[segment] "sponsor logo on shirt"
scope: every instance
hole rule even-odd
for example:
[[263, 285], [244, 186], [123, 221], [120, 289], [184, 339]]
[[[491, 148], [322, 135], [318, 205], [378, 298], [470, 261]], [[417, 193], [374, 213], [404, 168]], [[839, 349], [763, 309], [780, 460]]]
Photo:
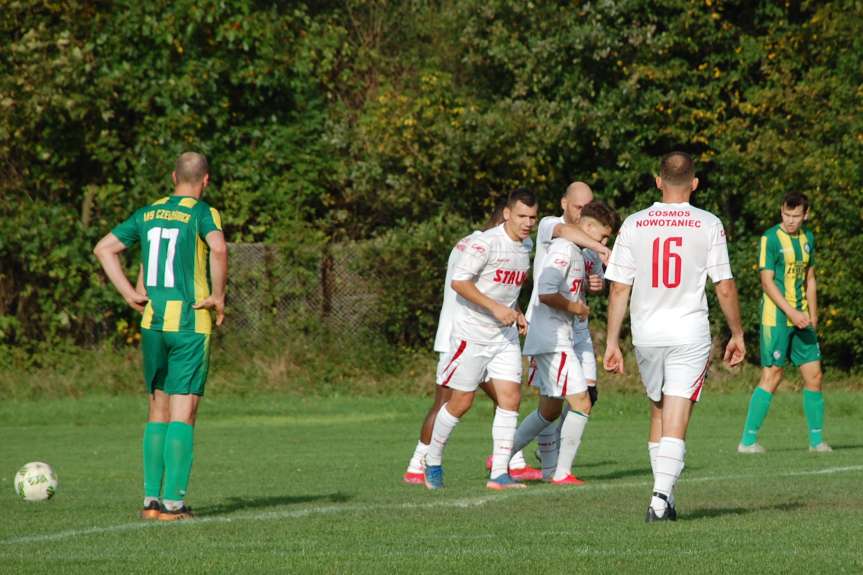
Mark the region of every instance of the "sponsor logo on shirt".
[[494, 282], [507, 285], [514, 285], [521, 286], [527, 277], [527, 272], [523, 271], [506, 270], [499, 269], [495, 270]]

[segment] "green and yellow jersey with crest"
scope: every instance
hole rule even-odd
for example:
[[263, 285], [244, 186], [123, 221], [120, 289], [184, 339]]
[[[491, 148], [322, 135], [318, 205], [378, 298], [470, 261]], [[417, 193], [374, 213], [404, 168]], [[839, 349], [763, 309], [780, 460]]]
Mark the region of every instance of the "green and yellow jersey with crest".
[[192, 306], [210, 295], [210, 286], [208, 276], [208, 248], [205, 238], [210, 232], [222, 230], [219, 212], [203, 201], [191, 197], [174, 195], [163, 198], [136, 211], [133, 215], [113, 229], [112, 233], [128, 248], [140, 242], [144, 282], [149, 300], [142, 318], [141, 328], [167, 332], [189, 332], [209, 334], [212, 328], [209, 309], [194, 310]]
[[[793, 308], [802, 311], [808, 311], [808, 303], [806, 297], [806, 278], [808, 269], [814, 265], [814, 236], [808, 228], [803, 227], [794, 235], [787, 234], [778, 223], [763, 234], [760, 241], [759, 270], [771, 270], [774, 274], [774, 282], [781, 294]], [[768, 326], [794, 326], [782, 310], [764, 293], [762, 297], [762, 311], [761, 324]]]

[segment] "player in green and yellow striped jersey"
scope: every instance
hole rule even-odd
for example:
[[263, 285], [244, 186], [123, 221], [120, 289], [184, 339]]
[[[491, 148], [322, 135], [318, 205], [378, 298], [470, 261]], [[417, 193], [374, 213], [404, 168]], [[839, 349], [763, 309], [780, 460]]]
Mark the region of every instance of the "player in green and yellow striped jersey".
[[[204, 392], [209, 360], [209, 342], [212, 326], [211, 309], [216, 311], [216, 325], [222, 324], [227, 273], [227, 253], [219, 213], [200, 199], [209, 182], [208, 163], [203, 155], [189, 152], [180, 155], [172, 176], [175, 186], [174, 193], [140, 209], [100, 240], [94, 251], [110, 280], [130, 306], [143, 313], [141, 336], [145, 380], [150, 395], [148, 421], [143, 440], [145, 501], [141, 516], [146, 519], [175, 520], [190, 517], [184, 502], [192, 463], [194, 426], [198, 404]], [[141, 243], [141, 264], [137, 289], [130, 283], [123, 270], [118, 254], [137, 243]], [[164, 498], [160, 502], [164, 474]]]
[[765, 450], [757, 441], [757, 434], [767, 414], [773, 393], [781, 381], [785, 364], [788, 359], [798, 367], [804, 380], [803, 403], [809, 431], [810, 451], [827, 452], [832, 450], [823, 439], [824, 402], [821, 387], [822, 383], [821, 356], [816, 333], [817, 321], [817, 298], [815, 272], [815, 241], [811, 231], [802, 225], [808, 217], [808, 200], [803, 193], [791, 192], [785, 196], [781, 208], [781, 222], [768, 230], [761, 237], [759, 263], [762, 288], [760, 343], [762, 372], [761, 379], [751, 398], [742, 438], [737, 450], [742, 453], [760, 453]]

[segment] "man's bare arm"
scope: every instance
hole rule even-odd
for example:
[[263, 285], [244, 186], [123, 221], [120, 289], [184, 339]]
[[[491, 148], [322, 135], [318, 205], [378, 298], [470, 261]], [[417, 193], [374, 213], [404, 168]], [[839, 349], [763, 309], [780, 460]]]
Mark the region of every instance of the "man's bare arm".
[[589, 307], [579, 300], [570, 300], [559, 293], [551, 293], [549, 294], [539, 294], [539, 300], [540, 302], [551, 307], [565, 312], [571, 315], [575, 315], [585, 319], [589, 313]]
[[619, 344], [620, 333], [628, 305], [631, 289], [630, 285], [617, 282], [611, 282], [608, 311], [606, 351], [604, 355], [604, 365], [606, 370], [624, 374], [624, 366], [622, 354]]
[[715, 288], [718, 301], [731, 331], [731, 338], [726, 347], [724, 359], [730, 366], [734, 366], [742, 362], [745, 357], [745, 348], [743, 331], [738, 298], [738, 293], [735, 280], [727, 279], [716, 283]]
[[450, 285], [456, 293], [470, 302], [482, 307], [489, 311], [498, 321], [507, 326], [514, 324], [518, 321], [519, 311], [501, 304], [479, 291], [474, 281], [470, 280], [453, 280]]
[[145, 296], [147, 295], [146, 288], [144, 284], [143, 273], [143, 265], [139, 265], [139, 269], [135, 287], [136, 292], [140, 294]]
[[148, 299], [146, 295], [139, 294], [124, 273], [119, 254], [127, 248], [113, 233], [109, 233], [97, 243], [94, 249], [94, 253], [112, 284], [128, 304], [139, 312], [143, 312]]
[[810, 322], [813, 328], [817, 328], [818, 318], [817, 291], [815, 273], [815, 269], [811, 267], [807, 270], [806, 285], [806, 296], [808, 307]]
[[603, 263], [607, 264], [612, 251], [603, 244], [591, 238], [582, 230], [578, 226], [571, 224], [556, 224], [552, 233], [552, 238], [561, 237], [570, 241], [581, 247], [587, 248], [596, 252], [600, 257]]

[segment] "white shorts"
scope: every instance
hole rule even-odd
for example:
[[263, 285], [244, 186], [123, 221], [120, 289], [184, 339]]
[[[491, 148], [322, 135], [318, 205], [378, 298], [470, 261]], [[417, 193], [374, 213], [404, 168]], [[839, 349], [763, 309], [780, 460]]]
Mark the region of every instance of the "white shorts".
[[456, 350], [448, 355], [445, 364], [442, 357], [438, 368], [437, 381], [439, 385], [466, 392], [475, 391], [481, 383], [493, 379], [520, 383], [522, 375], [522, 356], [518, 343], [510, 342], [488, 345], [453, 339], [451, 349]]
[[648, 397], [653, 401], [660, 401], [663, 395], [683, 397], [695, 402], [699, 401], [703, 385], [710, 362], [711, 343], [661, 347], [635, 347], [636, 357], [642, 380]]
[[581, 365], [582, 371], [586, 380], [596, 382], [597, 378], [597, 367], [595, 351], [592, 342], [589, 331], [586, 331], [582, 334], [574, 333], [574, 342], [573, 349]]
[[528, 384], [538, 388], [541, 395], [548, 397], [559, 398], [582, 393], [587, 391], [587, 384], [580, 363], [574, 353], [570, 352], [558, 352], [534, 355], [531, 359]]

